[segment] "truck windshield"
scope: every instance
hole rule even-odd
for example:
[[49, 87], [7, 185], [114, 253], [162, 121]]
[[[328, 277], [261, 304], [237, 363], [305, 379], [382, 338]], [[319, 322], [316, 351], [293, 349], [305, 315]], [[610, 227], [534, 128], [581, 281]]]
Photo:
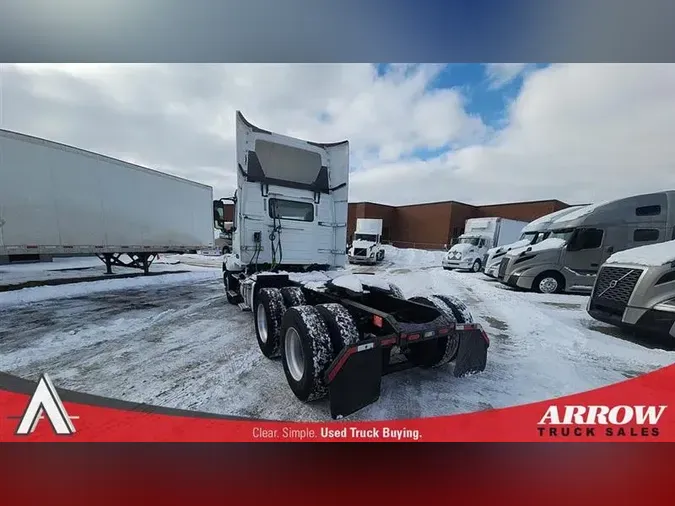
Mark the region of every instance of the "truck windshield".
[[576, 229], [569, 228], [565, 229], [553, 230], [550, 234], [548, 238], [553, 238], [562, 239], [566, 242], [568, 242], [575, 230]]
[[371, 234], [366, 234], [358, 233], [354, 235], [354, 240], [368, 241], [371, 242], [377, 242], [377, 235]]
[[481, 239], [482, 238], [474, 237], [467, 237], [463, 238], [460, 238], [458, 242], [460, 244], [470, 244], [474, 246], [478, 246]]
[[538, 233], [539, 232], [526, 232], [521, 235], [519, 240], [530, 240], [532, 244], [536, 240]]
[[550, 237], [551, 232], [547, 231], [542, 233], [537, 233], [534, 239], [532, 240], [531, 245], [533, 245], [541, 242], [546, 239]]

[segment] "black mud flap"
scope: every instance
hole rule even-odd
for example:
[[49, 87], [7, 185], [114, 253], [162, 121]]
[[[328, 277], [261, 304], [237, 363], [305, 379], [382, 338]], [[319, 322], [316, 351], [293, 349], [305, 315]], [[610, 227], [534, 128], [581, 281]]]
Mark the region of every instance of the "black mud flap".
[[377, 401], [380, 396], [382, 369], [382, 349], [373, 343], [362, 343], [351, 350], [343, 350], [335, 363], [341, 363], [339, 370], [329, 383], [329, 397], [331, 416], [334, 419], [347, 416]]
[[456, 357], [454, 371], [453, 373], [455, 377], [461, 377], [483, 371], [485, 369], [487, 361], [487, 350], [489, 345], [480, 329], [464, 330], [460, 333], [459, 342], [459, 346]]

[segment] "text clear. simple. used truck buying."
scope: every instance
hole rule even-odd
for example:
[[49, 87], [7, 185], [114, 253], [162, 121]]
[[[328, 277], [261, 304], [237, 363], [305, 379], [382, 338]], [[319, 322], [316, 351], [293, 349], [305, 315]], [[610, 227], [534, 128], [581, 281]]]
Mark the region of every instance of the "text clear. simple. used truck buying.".
[[[108, 266], [123, 265], [147, 269], [157, 253], [196, 251], [213, 245], [214, 237], [211, 218], [213, 195], [211, 187], [97, 154], [57, 143], [0, 129], [0, 262], [44, 256], [67, 255], [98, 255]], [[124, 254], [132, 261], [125, 262]]]
[[348, 258], [350, 263], [373, 264], [380, 262], [384, 259], [385, 253], [384, 247], [381, 243], [381, 238], [383, 222], [381, 219], [358, 218], [356, 222], [356, 228], [351, 246], [348, 252]]
[[[405, 299], [399, 288], [373, 275], [340, 275], [335, 270], [343, 268], [347, 262], [347, 234], [349, 166], [349, 145], [347, 141], [330, 144], [315, 143], [281, 135], [256, 127], [236, 112], [236, 133], [237, 187], [235, 197], [213, 202], [214, 221], [218, 228], [224, 225], [224, 200], [234, 202], [233, 251], [223, 261], [223, 278], [228, 301], [253, 314], [258, 346], [267, 358], [280, 357], [288, 384], [297, 398], [306, 402], [328, 397], [332, 418], [347, 416], [379, 399], [382, 374], [413, 366], [438, 367], [453, 363], [453, 374], [458, 377], [485, 370], [489, 341], [481, 326], [474, 323], [470, 313], [461, 301], [442, 295]], [[322, 280], [302, 280], [309, 272]]]
[[484, 266], [485, 257], [489, 249], [516, 241], [520, 237], [522, 229], [528, 224], [526, 222], [511, 220], [499, 217], [486, 217], [484, 218], [472, 218], [466, 220], [464, 232], [460, 235], [458, 243], [452, 246], [442, 261], [443, 268], [447, 270], [452, 269], [470, 270], [478, 273]]

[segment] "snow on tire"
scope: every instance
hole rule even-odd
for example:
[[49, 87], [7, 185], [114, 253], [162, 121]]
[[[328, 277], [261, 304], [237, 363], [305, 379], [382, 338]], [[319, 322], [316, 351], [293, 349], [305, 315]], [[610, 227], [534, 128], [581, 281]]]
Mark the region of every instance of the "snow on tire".
[[405, 300], [405, 297], [401, 289], [396, 285], [392, 283], [389, 283], [390, 290], [392, 295], [397, 298], [400, 299]]
[[444, 302], [452, 311], [458, 323], [475, 323], [472, 314], [463, 301], [456, 297], [448, 295], [433, 295], [438, 299]]
[[285, 304], [288, 308], [296, 306], [301, 306], [307, 304], [302, 289], [298, 287], [284, 287], [280, 289]]
[[[449, 361], [451, 359], [445, 360], [447, 355], [455, 356], [456, 352], [448, 351], [448, 348], [453, 348], [452, 340], [447, 337], [440, 337], [435, 339], [423, 341], [409, 345], [406, 355], [407, 359], [415, 365], [424, 368], [437, 367]], [[439, 305], [438, 302], [426, 297], [417, 296], [409, 299], [410, 301], [426, 305], [435, 307], [445, 314], [444, 308]]]
[[269, 358], [273, 358], [279, 356], [280, 352], [280, 336], [282, 319], [286, 309], [280, 289], [275, 288], [263, 288], [258, 291], [255, 303], [255, 309], [254, 316], [256, 335], [257, 341], [263, 355]]
[[[444, 354], [440, 361], [433, 365], [433, 367], [438, 367], [446, 364], [453, 360], [456, 356], [459, 348], [459, 338], [457, 334], [448, 337], [448, 339]], [[440, 296], [435, 295], [429, 298], [444, 314], [451, 322], [458, 323], [458, 320], [455, 315], [451, 305], [445, 302]]]
[[314, 306], [324, 319], [332, 342], [334, 357], [345, 347], [355, 344], [360, 340], [361, 335], [351, 315], [345, 307], [337, 303], [326, 303]]
[[326, 396], [328, 389], [324, 379], [325, 374], [334, 357], [333, 347], [327, 326], [322, 316], [314, 306], [297, 306], [288, 309], [283, 318], [281, 330], [281, 352], [284, 371], [291, 390], [299, 400], [306, 402], [314, 401]]

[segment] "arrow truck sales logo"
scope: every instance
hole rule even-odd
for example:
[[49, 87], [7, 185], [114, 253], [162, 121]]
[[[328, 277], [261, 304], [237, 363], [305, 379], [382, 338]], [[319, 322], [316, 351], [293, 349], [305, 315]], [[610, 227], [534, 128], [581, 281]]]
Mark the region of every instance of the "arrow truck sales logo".
[[52, 382], [47, 374], [43, 374], [40, 379], [36, 389], [29, 401], [25, 411], [21, 418], [15, 433], [17, 435], [28, 435], [34, 432], [40, 420], [44, 419], [44, 413], [50, 422], [54, 432], [58, 435], [73, 435], [76, 431], [71, 419], [76, 419], [79, 417], [70, 417], [66, 411], [60, 398]]
[[565, 406], [550, 406], [539, 421], [537, 429], [540, 436], [557, 437], [594, 437], [600, 435], [611, 437], [659, 437], [658, 423], [666, 409], [667, 405], [619, 405], [615, 406], [597, 405], [567, 405]]

